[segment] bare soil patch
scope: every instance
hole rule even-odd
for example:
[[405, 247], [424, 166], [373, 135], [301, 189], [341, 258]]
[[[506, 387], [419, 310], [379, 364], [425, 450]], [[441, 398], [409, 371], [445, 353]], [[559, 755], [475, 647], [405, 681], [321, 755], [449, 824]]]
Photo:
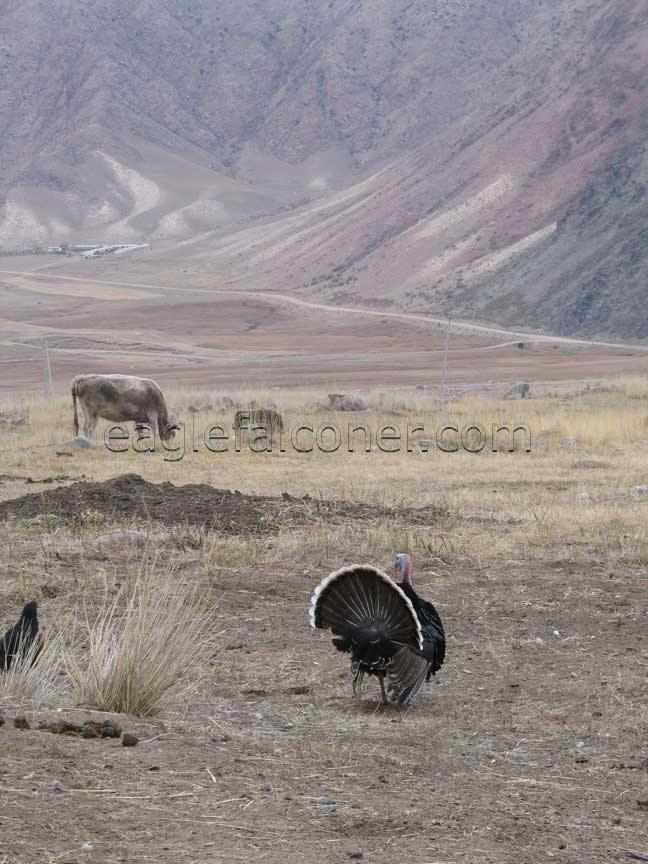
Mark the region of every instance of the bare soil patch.
[[324, 501], [305, 496], [297, 499], [285, 493], [282, 497], [247, 495], [237, 491], [220, 490], [206, 484], [175, 485], [169, 482], [152, 483], [135, 474], [127, 474], [102, 482], [80, 482], [38, 493], [34, 493], [0, 503], [0, 519], [30, 519], [45, 514], [53, 514], [65, 521], [75, 521], [83, 511], [96, 511], [114, 520], [142, 520], [169, 526], [186, 525], [208, 528], [235, 535], [272, 533], [280, 529], [324, 521], [334, 524], [350, 519], [363, 521], [383, 519], [387, 516], [399, 516], [418, 523], [435, 522], [449, 514], [441, 508], [432, 507], [396, 512], [390, 508], [346, 501]]

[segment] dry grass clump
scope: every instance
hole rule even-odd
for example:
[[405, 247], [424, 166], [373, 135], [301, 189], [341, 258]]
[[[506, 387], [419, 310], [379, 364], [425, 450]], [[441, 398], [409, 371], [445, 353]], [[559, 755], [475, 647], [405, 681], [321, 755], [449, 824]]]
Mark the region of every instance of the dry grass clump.
[[25, 634], [25, 644], [21, 645], [7, 672], [0, 672], [0, 705], [32, 704], [37, 706], [52, 703], [59, 694], [63, 681], [63, 663], [64, 649], [62, 638], [58, 635], [47, 638], [39, 655], [40, 643], [36, 640], [27, 645], [27, 634]]
[[67, 671], [72, 683], [75, 700], [79, 705], [104, 711], [139, 716], [155, 716], [167, 692], [182, 682], [186, 687], [190, 686], [200, 661], [211, 652], [209, 621], [203, 603], [187, 590], [174, 585], [174, 573], [166, 570], [163, 584], [154, 578], [156, 567], [147, 567], [130, 591], [126, 586], [113, 601], [104, 603], [93, 622], [85, 614], [86, 650], [69, 652], [66, 658]]

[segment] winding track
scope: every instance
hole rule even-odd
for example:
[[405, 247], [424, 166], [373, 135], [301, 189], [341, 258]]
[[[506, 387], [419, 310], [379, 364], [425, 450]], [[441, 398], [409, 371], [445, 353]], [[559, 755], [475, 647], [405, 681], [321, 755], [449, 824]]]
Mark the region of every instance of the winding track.
[[[309, 310], [331, 314], [340, 314], [393, 319], [412, 322], [418, 324], [428, 324], [436, 328], [447, 326], [447, 319], [417, 313], [381, 311], [357, 307], [330, 305], [306, 300], [290, 295], [268, 291], [255, 291], [217, 288], [211, 289], [191, 288], [186, 291], [190, 294], [222, 295], [248, 297], [295, 306]], [[504, 337], [516, 341], [556, 344], [579, 347], [598, 347], [648, 352], [648, 345], [637, 343], [614, 342], [580, 339], [568, 337], [546, 335], [477, 324], [460, 320], [452, 320], [451, 325], [452, 332], [462, 332], [475, 335]], [[0, 270], [0, 275], [16, 276], [63, 281], [85, 282], [112, 287], [120, 287], [158, 292], [163, 291], [178, 291], [175, 287], [142, 283], [106, 280], [89, 277], [68, 276], [29, 271]]]

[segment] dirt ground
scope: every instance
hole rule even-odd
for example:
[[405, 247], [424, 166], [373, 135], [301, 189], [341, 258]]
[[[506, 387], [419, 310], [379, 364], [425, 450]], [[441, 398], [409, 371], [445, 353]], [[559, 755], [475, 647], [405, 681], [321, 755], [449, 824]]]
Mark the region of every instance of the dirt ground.
[[396, 512], [386, 507], [381, 508], [360, 503], [317, 500], [306, 496], [297, 500], [285, 492], [281, 498], [245, 495], [236, 491], [220, 490], [206, 484], [175, 485], [169, 482], [158, 484], [148, 482], [138, 475], [121, 475], [104, 482], [79, 482], [0, 502], [0, 521], [8, 519], [26, 519], [47, 515], [69, 522], [78, 522], [80, 516], [89, 511], [109, 517], [111, 521], [119, 518], [129, 521], [137, 519], [169, 526], [187, 525], [230, 534], [250, 535], [267, 533], [323, 521], [338, 525], [345, 520], [375, 520], [389, 518], [407, 519], [414, 523], [431, 523], [445, 515], [442, 509], [430, 507]]
[[[310, 308], [301, 296], [250, 292], [228, 292], [216, 277], [203, 281], [187, 275], [186, 284], [172, 279], [163, 269], [151, 276], [152, 284], [140, 283], [130, 272], [128, 262], [109, 262], [89, 271], [84, 264], [57, 263], [19, 256], [13, 264], [25, 269], [24, 275], [0, 271], [0, 392], [42, 391], [43, 385], [42, 339], [47, 337], [54, 387], [66, 391], [73, 376], [85, 372], [136, 374], [154, 378], [165, 386], [220, 388], [329, 386], [364, 387], [441, 386], [446, 325], [422, 320], [403, 320], [367, 306], [341, 313], [333, 308]], [[554, 343], [509, 333], [471, 332], [455, 321], [449, 345], [447, 381], [451, 385], [559, 381], [644, 373], [648, 370], [648, 350], [642, 345], [569, 344], [559, 338]]]
[[[36, 729], [39, 721], [64, 717], [78, 722], [97, 713], [52, 707], [5, 706], [0, 734], [0, 860], [5, 864], [111, 862], [338, 862], [361, 860], [378, 864], [549, 861], [569, 863], [628, 861], [627, 851], [648, 851], [647, 646], [648, 601], [646, 569], [636, 563], [612, 573], [606, 561], [569, 556], [563, 559], [482, 561], [449, 551], [417, 559], [416, 588], [439, 607], [448, 635], [448, 659], [437, 677], [406, 711], [378, 706], [378, 687], [368, 683], [361, 701], [353, 701], [346, 659], [334, 651], [326, 634], [307, 629], [308, 598], [314, 586], [336, 563], [336, 550], [319, 549], [297, 562], [272, 556], [263, 544], [251, 561], [226, 555], [202, 574], [218, 601], [216, 647], [191, 702], [171, 702], [154, 722], [118, 717], [119, 725], [142, 738], [137, 748], [123, 748], [118, 741], [59, 736]], [[0, 620], [10, 622], [20, 594], [29, 589], [39, 594], [42, 623], [51, 627], [66, 614], [83, 579], [94, 580], [98, 568], [119, 574], [134, 553], [117, 547], [98, 557], [90, 533], [78, 544], [63, 530], [48, 539], [25, 532], [5, 544]], [[59, 488], [43, 501], [82, 501], [79, 489], [95, 490], [87, 501], [98, 504], [97, 484]], [[195, 548], [179, 551], [180, 578], [195, 578], [202, 565]], [[42, 577], [26, 585], [18, 576], [31, 555], [46, 562]], [[306, 550], [311, 525], [287, 517], [284, 529]], [[190, 522], [202, 522], [205, 503], [198, 495], [193, 519], [189, 497], [181, 503]], [[116, 496], [123, 484], [147, 490], [141, 479], [123, 478], [108, 486]], [[288, 502], [240, 497], [253, 511], [260, 500], [279, 512]], [[135, 523], [114, 511], [101, 531]], [[0, 530], [9, 540], [9, 505], [3, 505]], [[214, 508], [228, 510], [232, 500], [214, 491]], [[17, 730], [12, 721], [25, 712], [33, 729]], [[23, 501], [14, 507], [20, 520], [33, 513]], [[508, 526], [494, 523], [483, 530], [505, 532]]]

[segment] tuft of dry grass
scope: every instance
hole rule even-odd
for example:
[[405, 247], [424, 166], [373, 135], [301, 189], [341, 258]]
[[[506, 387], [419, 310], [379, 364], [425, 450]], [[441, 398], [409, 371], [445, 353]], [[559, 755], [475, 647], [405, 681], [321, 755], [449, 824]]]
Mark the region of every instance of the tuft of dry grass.
[[64, 649], [61, 636], [55, 635], [47, 638], [42, 651], [39, 655], [40, 643], [36, 641], [21, 646], [8, 671], [0, 673], [0, 705], [30, 704], [36, 706], [52, 703], [60, 692], [62, 681]]
[[156, 716], [167, 693], [182, 682], [186, 688], [190, 687], [200, 663], [211, 651], [209, 628], [210, 616], [206, 614], [205, 604], [192, 593], [182, 587], [175, 587], [173, 570], [165, 570], [162, 583], [156, 577], [157, 564], [146, 562], [142, 573], [130, 588], [127, 584], [112, 601], [105, 601], [93, 622], [84, 614], [86, 649], [67, 652], [65, 663], [77, 704], [103, 711], [145, 717]]

